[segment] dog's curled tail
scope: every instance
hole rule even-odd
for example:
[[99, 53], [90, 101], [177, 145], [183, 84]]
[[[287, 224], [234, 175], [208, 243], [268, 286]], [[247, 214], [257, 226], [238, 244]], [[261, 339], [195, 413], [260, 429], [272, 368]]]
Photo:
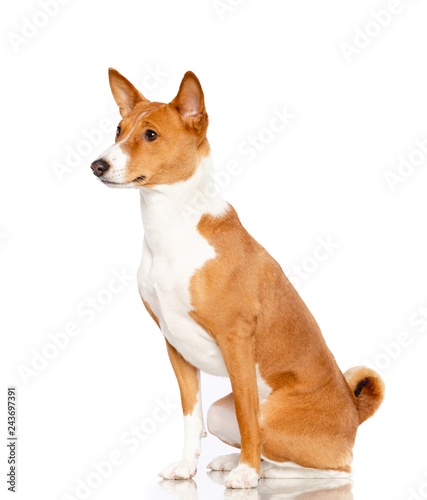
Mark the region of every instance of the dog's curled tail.
[[360, 423], [361, 423], [373, 415], [379, 407], [384, 398], [385, 388], [384, 383], [380, 376], [373, 370], [369, 368], [361, 366], [351, 368], [344, 373], [344, 377], [349, 385], [354, 397], [355, 404], [358, 411]]

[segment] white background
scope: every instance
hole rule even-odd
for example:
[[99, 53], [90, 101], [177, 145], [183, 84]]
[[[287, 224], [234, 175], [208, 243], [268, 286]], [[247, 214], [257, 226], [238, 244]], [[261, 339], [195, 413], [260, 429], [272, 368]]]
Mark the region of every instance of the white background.
[[[378, 413], [360, 428], [354, 452], [354, 495], [355, 500], [427, 498], [426, 421], [426, 320], [421, 317], [427, 305], [426, 157], [415, 141], [427, 140], [426, 3], [421, 0], [388, 2], [378, 0], [279, 2], [224, 0], [85, 2], [77, 0], [50, 5], [52, 18], [47, 18], [37, 0], [1, 3], [1, 178], [0, 182], [1, 426], [1, 496], [6, 492], [6, 386], [18, 385], [19, 461], [18, 499], [84, 498], [77, 485], [88, 481], [97, 486], [86, 491], [86, 499], [161, 499], [174, 497], [157, 485], [157, 472], [180, 455], [182, 429], [177, 386], [166, 355], [163, 338], [141, 305], [134, 277], [138, 266], [143, 235], [137, 191], [108, 190], [94, 179], [88, 165], [113, 141], [117, 117], [107, 80], [107, 67], [117, 67], [152, 100], [171, 101], [186, 70], [192, 69], [202, 81], [210, 120], [209, 136], [218, 172], [234, 160], [242, 171], [223, 182], [222, 193], [236, 208], [245, 226], [292, 275], [296, 265], [309, 270], [296, 286], [320, 324], [325, 337], [341, 368], [370, 363], [378, 369], [386, 382], [387, 398]], [[229, 452], [227, 447], [211, 436], [203, 444], [202, 464], [196, 478], [197, 492], [182, 493], [180, 498], [279, 498], [279, 494], [256, 493], [227, 492], [207, 477], [204, 468], [210, 456]], [[135, 450], [121, 439], [156, 413], [159, 399], [177, 405]], [[204, 408], [227, 391], [226, 380], [204, 378]], [[285, 108], [295, 116], [282, 133], [265, 132], [275, 111]], [[391, 188], [383, 173], [397, 171], [403, 157], [418, 164]], [[60, 349], [52, 347], [52, 336], [59, 338], [71, 322], [79, 331]], [[251, 135], [265, 141], [252, 159], [240, 149]], [[121, 465], [105, 466], [102, 484], [98, 484], [94, 466], [111, 458], [121, 456]], [[96, 130], [109, 119], [109, 132], [99, 132], [97, 146], [86, 142], [85, 132]], [[321, 240], [335, 243], [324, 260], [315, 262], [316, 248]], [[88, 313], [91, 296], [105, 302], [100, 311]], [[85, 154], [67, 166], [67, 156], [78, 147]], [[389, 8], [395, 13], [382, 15], [383, 28], [375, 19], [375, 12]], [[361, 46], [346, 58], [341, 43]], [[297, 498], [290, 484], [280, 498]], [[123, 274], [122, 290], [113, 273]], [[68, 169], [59, 176], [56, 167], [61, 163]], [[53, 359], [41, 361], [43, 351]]]

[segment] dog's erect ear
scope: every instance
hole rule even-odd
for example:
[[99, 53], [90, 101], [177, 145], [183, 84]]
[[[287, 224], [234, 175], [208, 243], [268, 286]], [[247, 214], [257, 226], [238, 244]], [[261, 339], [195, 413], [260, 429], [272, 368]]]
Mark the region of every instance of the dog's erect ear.
[[130, 113], [137, 103], [146, 100], [140, 92], [122, 75], [116, 70], [112, 68], [109, 68], [109, 81], [113, 96], [119, 108], [120, 113], [123, 118]]
[[179, 112], [183, 120], [187, 126], [194, 129], [199, 132], [200, 131], [207, 126], [207, 116], [205, 108], [203, 91], [199, 81], [195, 74], [190, 71], [185, 73], [177, 95], [171, 103]]

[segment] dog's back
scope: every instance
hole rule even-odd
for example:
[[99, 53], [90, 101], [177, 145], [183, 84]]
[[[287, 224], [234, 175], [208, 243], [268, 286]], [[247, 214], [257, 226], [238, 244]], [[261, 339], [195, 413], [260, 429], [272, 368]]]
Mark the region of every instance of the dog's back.
[[[328, 475], [331, 470], [342, 475], [350, 470], [353, 445], [358, 425], [374, 413], [383, 398], [384, 388], [380, 377], [371, 370], [359, 367], [342, 374], [328, 348], [312, 315], [275, 260], [243, 228], [234, 209], [219, 196], [213, 185], [209, 146], [206, 138], [207, 118], [201, 86], [194, 74], [187, 73], [174, 100], [168, 104], [150, 103], [120, 74], [113, 69], [110, 73], [110, 84], [122, 116], [115, 144], [92, 164], [93, 171], [103, 182], [114, 187], [135, 187], [140, 190], [142, 214], [145, 230], [143, 256], [138, 276], [139, 288], [145, 306], [164, 334], [169, 356], [180, 387], [186, 431], [183, 459], [167, 467], [161, 473], [164, 478], [189, 478], [195, 474], [200, 447], [200, 439], [205, 433], [201, 408], [199, 370], [230, 377], [233, 393], [214, 403], [208, 414], [208, 428], [223, 441], [241, 448], [240, 461], [227, 478], [227, 487], [255, 487], [259, 478], [261, 456], [275, 466], [267, 469], [274, 478], [286, 473], [281, 465], [289, 462]], [[226, 467], [220, 460], [218, 467]]]

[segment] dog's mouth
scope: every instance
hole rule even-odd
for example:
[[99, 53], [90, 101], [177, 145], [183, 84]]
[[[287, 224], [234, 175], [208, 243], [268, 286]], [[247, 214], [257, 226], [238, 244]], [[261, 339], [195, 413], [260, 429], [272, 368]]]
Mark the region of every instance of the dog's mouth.
[[142, 175], [137, 177], [133, 180], [129, 182], [124, 183], [111, 181], [108, 180], [103, 178], [99, 178], [103, 183], [109, 185], [119, 187], [130, 187], [134, 185], [136, 183], [146, 180], [146, 177]]

